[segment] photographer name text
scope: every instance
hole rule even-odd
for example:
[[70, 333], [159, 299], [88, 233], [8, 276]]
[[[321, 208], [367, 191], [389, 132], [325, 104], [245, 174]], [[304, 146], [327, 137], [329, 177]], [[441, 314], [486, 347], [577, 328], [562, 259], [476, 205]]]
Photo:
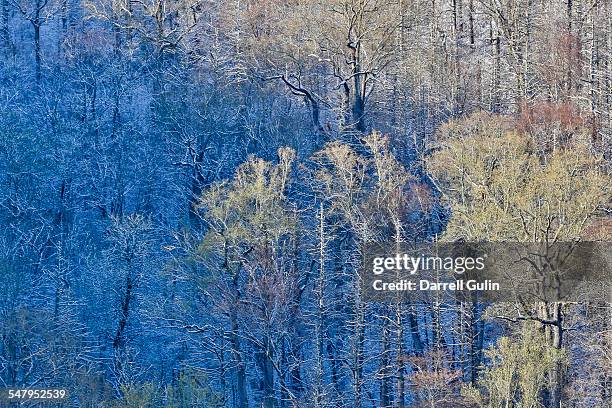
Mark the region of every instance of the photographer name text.
[[388, 282], [381, 280], [374, 280], [372, 284], [374, 290], [379, 291], [461, 291], [465, 290], [472, 291], [500, 291], [500, 284], [491, 280], [487, 280], [480, 282], [473, 280], [467, 280], [459, 279], [452, 282], [438, 282], [425, 279], [420, 279], [417, 281], [403, 279], [398, 281]]

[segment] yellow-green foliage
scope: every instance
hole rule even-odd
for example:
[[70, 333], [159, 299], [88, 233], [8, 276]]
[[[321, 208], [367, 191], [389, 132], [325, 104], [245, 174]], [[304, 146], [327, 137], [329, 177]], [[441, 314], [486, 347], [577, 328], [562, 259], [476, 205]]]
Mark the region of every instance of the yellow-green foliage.
[[524, 323], [518, 342], [509, 337], [503, 337], [499, 339], [496, 345], [488, 349], [485, 353], [491, 365], [482, 372], [481, 377], [476, 386], [469, 385], [463, 388], [462, 393], [467, 399], [482, 408], [514, 407], [519, 408], [536, 408], [542, 406], [542, 392], [547, 388], [547, 374], [558, 367], [562, 368], [567, 365], [567, 355], [563, 350], [557, 349], [548, 345], [542, 331], [537, 329], [535, 322]]
[[365, 242], [382, 239], [383, 230], [391, 224], [398, 226], [409, 202], [411, 177], [407, 171], [391, 152], [388, 138], [379, 133], [375, 132], [361, 139], [370, 152], [370, 157], [357, 153], [352, 147], [337, 141], [328, 144], [313, 157], [317, 167], [314, 173], [314, 183], [313, 188], [329, 205], [328, 214], [339, 216], [350, 226], [361, 242]]
[[222, 398], [209, 387], [207, 376], [190, 371], [182, 374], [175, 385], [169, 385], [164, 388], [160, 388], [150, 383], [125, 385], [121, 386], [121, 391], [122, 397], [108, 404], [108, 408], [220, 408], [224, 406]]
[[190, 408], [194, 407], [211, 408], [220, 408], [225, 406], [222, 398], [207, 385], [208, 380], [206, 376], [195, 372], [190, 372], [182, 373], [176, 386], [169, 386], [166, 390], [167, 402], [165, 407], [170, 408]]
[[404, 187], [411, 177], [406, 170], [395, 158], [391, 152], [388, 138], [376, 132], [363, 138], [364, 142], [372, 154], [372, 164], [376, 174], [378, 191], [383, 194], [390, 194], [395, 191]]
[[158, 389], [152, 384], [147, 383], [145, 384], [133, 385], [129, 386], [123, 385], [121, 388], [122, 398], [116, 400], [109, 404], [109, 408], [153, 408], [160, 405], [159, 402], [161, 396]]
[[405, 197], [411, 177], [405, 168], [396, 159], [390, 150], [388, 138], [383, 136], [379, 133], [374, 133], [364, 138], [364, 142], [368, 147], [372, 153], [372, 163], [376, 176], [376, 192], [373, 196], [376, 208], [386, 208], [389, 216], [396, 219], [399, 217], [405, 203]]
[[598, 207], [610, 199], [612, 180], [602, 169], [601, 160], [592, 153], [584, 138], [578, 138], [544, 155], [529, 135], [514, 131], [505, 117], [483, 113], [479, 113], [461, 121], [452, 122], [440, 131], [440, 148], [426, 160], [428, 170], [434, 177], [452, 211], [452, 217], [447, 230], [447, 238], [454, 239], [461, 237], [473, 240], [552, 241], [556, 239], [574, 240], [581, 236], [589, 220], [595, 213]]
[[338, 141], [326, 145], [324, 149], [316, 153], [313, 158], [319, 166], [315, 172], [315, 190], [330, 202], [330, 211], [339, 213], [349, 218], [355, 206], [362, 199], [367, 180], [366, 174], [367, 166], [367, 161], [349, 146]]
[[215, 184], [203, 193], [198, 208], [204, 210], [204, 216], [210, 228], [200, 248], [203, 251], [217, 250], [223, 248], [235, 248], [241, 245], [262, 245], [279, 240], [282, 236], [293, 232], [296, 226], [296, 218], [285, 195], [295, 155], [292, 149], [280, 149], [279, 154], [279, 165], [252, 156], [239, 167], [234, 178]]

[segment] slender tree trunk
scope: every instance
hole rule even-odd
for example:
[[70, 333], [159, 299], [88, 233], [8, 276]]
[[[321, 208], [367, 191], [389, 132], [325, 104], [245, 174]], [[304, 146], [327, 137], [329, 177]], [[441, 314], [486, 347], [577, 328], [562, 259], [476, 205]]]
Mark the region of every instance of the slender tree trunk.
[[478, 378], [478, 369], [482, 361], [484, 341], [484, 321], [481, 315], [478, 301], [476, 297], [472, 302], [471, 320], [470, 325], [471, 329], [470, 365], [470, 381], [474, 386]]
[[7, 57], [13, 53], [12, 44], [10, 37], [9, 26], [9, 0], [0, 0], [0, 39], [2, 46], [3, 53]]
[[493, 28], [493, 22], [491, 22], [491, 41], [493, 45], [494, 61], [494, 67], [492, 76], [492, 80], [490, 96], [490, 110], [493, 112], [500, 112], [501, 108], [501, 104], [499, 98], [501, 79], [500, 81], [501, 73], [501, 35], [498, 28]]
[[365, 114], [365, 80], [366, 82], [365, 74], [360, 73], [361, 68], [360, 59], [360, 44], [357, 44], [353, 51], [354, 64], [353, 64], [354, 88], [354, 96], [352, 114], [353, 125], [357, 131], [362, 133], [366, 130], [364, 114]]
[[363, 401], [363, 364], [364, 360], [365, 322], [365, 306], [362, 300], [360, 277], [357, 275], [354, 284], [354, 297], [355, 295], [354, 306], [355, 314], [354, 331], [352, 365], [353, 375], [353, 408], [361, 408]]
[[[236, 368], [236, 400], [234, 401], [236, 408], [248, 408], [247, 390], [246, 383], [246, 368], [242, 356], [241, 345], [239, 333], [238, 317], [236, 307], [232, 307], [230, 315], [232, 353]], [[239, 298], [238, 275], [237, 271], [233, 279], [233, 293], [237, 296], [236, 304], [237, 306]]]
[[391, 365], [390, 356], [390, 336], [389, 319], [387, 318], [389, 311], [386, 304], [381, 305], [384, 309], [383, 313], [382, 336], [382, 345], [381, 368], [380, 372], [381, 378], [381, 387], [380, 391], [381, 395], [380, 404], [381, 408], [386, 408], [391, 406], [391, 382], [390, 363]]
[[567, 87], [568, 97], [571, 96], [572, 89], [573, 85], [572, 61], [573, 55], [573, 50], [574, 44], [572, 34], [573, 36], [573, 26], [572, 22], [573, 16], [573, 0], [567, 0], [567, 24], [568, 46], [567, 65]]
[[[598, 55], [598, 42], [595, 22], [596, 18], [592, 16], [591, 27], [591, 42], [589, 64], [589, 86], [590, 108], [592, 113], [595, 113], [597, 109], [597, 96], [596, 88], [597, 78], [596, 78]], [[597, 6], [598, 5], [594, 5], [594, 11], [595, 15], [598, 13]]]
[[404, 373], [405, 369], [404, 364], [405, 353], [404, 346], [404, 334], [402, 314], [402, 303], [398, 302], [396, 306], [396, 317], [397, 335], [396, 339], [397, 347], [397, 355], [396, 359], [397, 369], [397, 408], [404, 408], [405, 398], [406, 398], [405, 381]]
[[274, 387], [274, 369], [272, 360], [273, 356], [273, 351], [271, 345], [270, 336], [268, 333], [264, 342], [265, 348], [261, 352], [260, 357], [261, 361], [262, 377], [263, 404], [263, 408], [274, 408], [275, 404]]
[[118, 373], [122, 372], [124, 366], [125, 352], [126, 336], [125, 332], [130, 313], [130, 308], [133, 294], [134, 281], [133, 283], [131, 272], [131, 261], [129, 261], [127, 266], [128, 270], [126, 278], [126, 288], [121, 303], [120, 317], [115, 335], [113, 341], [113, 347], [115, 368]]
[[357, 318], [355, 329], [355, 340], [353, 360], [353, 387], [354, 391], [353, 406], [355, 408], [361, 408], [363, 400], [362, 392], [363, 378], [362, 380], [363, 368], [365, 331], [364, 324], [365, 312], [363, 303], [359, 300], [356, 306]]
[[40, 35], [40, 31], [41, 25], [38, 16], [32, 23], [34, 31], [34, 40], [35, 62], [35, 76], [37, 84], [40, 84], [41, 76], [41, 54]]
[[409, 326], [410, 328], [412, 340], [413, 350], [415, 354], [419, 355], [423, 353], [424, 348], [423, 343], [420, 336], [419, 327], [414, 306], [411, 306], [411, 309], [408, 315]]
[[475, 21], [474, 16], [475, 12], [474, 7], [474, 0], [469, 0], [469, 28], [470, 46], [473, 48], [475, 45]]
[[320, 204], [319, 225], [319, 274], [316, 288], [317, 312], [317, 318], [315, 326], [315, 333], [317, 346], [315, 394], [315, 399], [314, 403], [316, 408], [324, 408], [323, 394], [324, 368], [323, 364], [324, 356], [324, 338], [325, 300], [324, 294], [325, 280], [326, 249], [325, 222], [323, 204]]

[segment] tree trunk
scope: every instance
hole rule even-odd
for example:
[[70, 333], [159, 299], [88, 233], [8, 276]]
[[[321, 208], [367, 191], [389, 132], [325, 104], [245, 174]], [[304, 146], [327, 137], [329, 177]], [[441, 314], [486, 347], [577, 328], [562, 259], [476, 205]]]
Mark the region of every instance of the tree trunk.
[[380, 404], [381, 408], [386, 408], [391, 406], [391, 374], [389, 369], [390, 367], [390, 334], [389, 323], [390, 319], [387, 318], [388, 312], [387, 305], [382, 305], [384, 309], [383, 316], [384, 314], [382, 332], [382, 347], [381, 368], [380, 372], [381, 378], [381, 393]]
[[315, 333], [317, 346], [316, 367], [315, 399], [314, 403], [316, 408], [320, 408], [324, 407], [324, 402], [322, 399], [323, 394], [324, 368], [324, 336], [325, 302], [324, 291], [326, 275], [325, 274], [326, 250], [325, 223], [323, 204], [320, 204], [319, 225], [319, 273], [316, 290], [317, 312], [317, 318], [315, 328]]
[[406, 393], [405, 391], [404, 364], [404, 335], [402, 313], [402, 303], [398, 302], [396, 306], [396, 314], [397, 336], [396, 340], [397, 344], [397, 362], [396, 360], [397, 368], [397, 408], [404, 408], [405, 397]]
[[[239, 333], [237, 310], [233, 306], [230, 316], [232, 353], [236, 368], [236, 395], [237, 393], [234, 403], [237, 408], [248, 408], [248, 404], [246, 382], [246, 374], [245, 365], [242, 358], [241, 345]], [[236, 273], [233, 278], [233, 292], [236, 296], [236, 306], [237, 306], [239, 298], [238, 277], [238, 273]]]
[[[559, 301], [551, 304], [541, 303], [538, 308], [538, 318], [542, 320], [551, 321], [555, 323], [544, 325], [544, 330], [548, 344], [555, 349], [561, 349], [563, 346], [563, 337], [564, 333], [563, 324], [563, 316], [562, 305]], [[565, 380], [561, 363], [559, 362], [549, 373], [549, 397], [546, 402], [546, 406], [550, 408], [557, 408], [561, 406], [562, 398], [562, 391], [564, 386]]]
[[9, 24], [9, 0], [1, 0], [0, 5], [0, 39], [4, 55], [8, 57], [13, 51], [12, 47], [12, 43], [10, 39]]
[[126, 338], [125, 332], [130, 312], [130, 306], [132, 298], [133, 285], [134, 283], [132, 279], [130, 268], [132, 263], [128, 261], [128, 270], [126, 278], [126, 289], [121, 304], [121, 313], [116, 333], [113, 340], [113, 347], [115, 368], [117, 372], [121, 372], [123, 368]]
[[37, 17], [32, 23], [34, 31], [34, 40], [35, 62], [35, 76], [37, 84], [40, 84], [41, 76], [41, 57], [40, 34], [40, 30], [41, 26]]
[[362, 408], [362, 383], [363, 365], [364, 355], [363, 357], [365, 336], [364, 331], [364, 324], [365, 312], [363, 303], [359, 302], [356, 306], [357, 312], [357, 320], [355, 330], [356, 339], [355, 340], [353, 360], [353, 379], [354, 399], [353, 408]]
[[262, 374], [263, 408], [275, 408], [274, 383], [274, 369], [272, 359], [273, 358], [272, 353], [273, 353], [269, 336], [269, 333], [264, 341], [265, 349], [260, 352], [260, 367]]

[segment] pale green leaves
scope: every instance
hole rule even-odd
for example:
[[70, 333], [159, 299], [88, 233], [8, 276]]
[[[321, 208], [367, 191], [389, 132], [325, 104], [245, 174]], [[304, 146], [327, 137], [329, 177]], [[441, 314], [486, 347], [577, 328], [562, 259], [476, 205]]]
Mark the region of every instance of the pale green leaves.
[[469, 118], [452, 123], [442, 128], [440, 133], [441, 149], [426, 159], [427, 167], [436, 180], [453, 214], [447, 230], [447, 238], [452, 239], [462, 238], [471, 240], [549, 242], [579, 239], [591, 217], [595, 215], [598, 208], [611, 198], [611, 178], [602, 169], [601, 163], [583, 139], [579, 138], [544, 154], [531, 136], [513, 130], [506, 117], [480, 113]]
[[223, 249], [254, 246], [277, 242], [284, 236], [293, 232], [297, 222], [296, 216], [286, 196], [295, 155], [292, 149], [279, 149], [279, 163], [275, 164], [252, 156], [238, 168], [234, 179], [216, 183], [204, 192], [197, 208], [203, 210], [204, 218], [210, 228], [201, 246], [202, 251]]
[[549, 346], [542, 331], [537, 329], [533, 322], [524, 323], [520, 334], [520, 338], [517, 342], [508, 337], [501, 337], [495, 346], [484, 352], [492, 365], [484, 370], [477, 386], [465, 386], [461, 393], [470, 401], [483, 408], [511, 407], [516, 408], [535, 408], [542, 407], [541, 400], [542, 392], [547, 386], [547, 374], [559, 367], [564, 367], [567, 363], [567, 355], [565, 351]]

